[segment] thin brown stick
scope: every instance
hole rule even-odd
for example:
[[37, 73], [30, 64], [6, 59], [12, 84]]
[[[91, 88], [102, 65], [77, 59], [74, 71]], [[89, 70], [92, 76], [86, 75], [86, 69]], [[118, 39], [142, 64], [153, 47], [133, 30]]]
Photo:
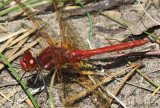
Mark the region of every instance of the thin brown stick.
[[1, 92], [0, 91], [0, 95], [4, 97], [5, 99], [13, 103], [15, 103], [13, 101], [9, 99], [6, 95]]
[[150, 98], [150, 102], [153, 98], [154, 95], [155, 97], [155, 95], [160, 89], [160, 85], [152, 94]]
[[[126, 75], [123, 80], [115, 90], [113, 93], [113, 94], [115, 97], [123, 86], [124, 84], [129, 78], [136, 70], [137, 69], [142, 65], [140, 64], [138, 64], [135, 68]], [[110, 103], [112, 103], [114, 99], [113, 97], [110, 101]]]

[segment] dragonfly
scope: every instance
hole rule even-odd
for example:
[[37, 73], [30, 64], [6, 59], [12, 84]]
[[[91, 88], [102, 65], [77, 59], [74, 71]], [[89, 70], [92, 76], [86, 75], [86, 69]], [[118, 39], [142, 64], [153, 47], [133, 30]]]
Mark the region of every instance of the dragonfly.
[[[47, 33], [49, 32], [48, 29], [50, 27], [44, 27], [36, 20], [37, 18], [32, 17], [29, 12], [27, 7], [20, 2], [21, 1], [16, 0], [17, 3], [23, 10], [35, 25], [38, 29], [44, 39], [48, 42], [49, 46], [43, 49], [37, 57], [35, 59], [32, 55], [31, 52], [26, 52], [20, 60], [20, 64], [25, 71], [27, 72], [31, 72], [37, 70], [38, 70], [39, 74], [43, 74], [41, 72], [41, 70], [48, 70], [59, 69], [66, 64], [70, 63], [71, 64], [80, 72], [79, 67], [75, 65], [73, 64], [80, 61], [86, 58], [97, 55], [107, 53], [128, 49], [143, 45], [149, 42], [149, 39], [144, 39], [128, 42], [117, 44], [100, 48], [89, 50], [83, 50], [82, 40], [76, 39], [80, 37], [76, 31], [76, 29], [72, 27], [70, 22], [69, 24], [64, 20], [60, 20], [58, 11], [56, 9], [57, 9], [55, 4], [54, 4], [57, 14], [57, 18], [59, 21], [59, 23], [61, 31], [61, 42], [57, 42], [54, 40], [58, 36], [52, 28], [51, 32], [52, 30], [53, 32], [50, 34]], [[79, 44], [80, 45], [75, 45], [78, 44], [78, 43], [74, 43], [74, 41], [79, 41]], [[73, 37], [69, 38], [67, 37], [69, 36], [74, 36], [74, 39]], [[62, 16], [64, 16], [66, 13], [63, 12]], [[65, 30], [65, 28], [69, 28], [70, 30]], [[51, 36], [51, 34], [54, 35], [54, 36]], [[54, 39], [53, 40], [52, 37], [54, 37]], [[70, 32], [71, 29], [72, 32]]]

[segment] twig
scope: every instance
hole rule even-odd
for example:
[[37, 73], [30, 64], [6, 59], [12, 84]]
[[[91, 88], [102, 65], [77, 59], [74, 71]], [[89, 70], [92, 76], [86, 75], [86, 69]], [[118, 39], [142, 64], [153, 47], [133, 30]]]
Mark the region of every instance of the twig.
[[116, 96], [113, 95], [115, 94], [110, 93], [112, 92], [107, 91], [109, 95], [110, 95], [118, 102], [124, 107], [122, 108], [127, 108], [125, 104], [124, 106], [124, 102], [123, 104]]
[[160, 89], [160, 85], [152, 94], [150, 98], [151, 101], [153, 97]]
[[[138, 65], [131, 71], [125, 76], [123, 80], [115, 90], [113, 93], [115, 96], [117, 95], [119, 91], [122, 87], [124, 84], [129, 78], [136, 70], [137, 69], [142, 65], [140, 64]], [[110, 101], [111, 104], [113, 100], [113, 97]]]

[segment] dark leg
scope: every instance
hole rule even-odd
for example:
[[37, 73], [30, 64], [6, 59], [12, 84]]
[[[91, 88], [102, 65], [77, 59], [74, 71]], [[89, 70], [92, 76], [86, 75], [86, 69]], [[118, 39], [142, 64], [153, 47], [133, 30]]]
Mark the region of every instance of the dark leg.
[[21, 81], [23, 77], [26, 73], [26, 71], [25, 71], [20, 79], [20, 81]]
[[39, 96], [41, 96], [45, 91], [47, 95], [47, 100], [49, 98], [49, 94], [47, 88], [47, 84], [46, 86], [45, 81], [42, 73], [41, 72], [41, 77], [44, 87], [45, 87], [43, 91], [41, 92]]
[[35, 86], [39, 77], [39, 73], [38, 72], [35, 80], [33, 84]]

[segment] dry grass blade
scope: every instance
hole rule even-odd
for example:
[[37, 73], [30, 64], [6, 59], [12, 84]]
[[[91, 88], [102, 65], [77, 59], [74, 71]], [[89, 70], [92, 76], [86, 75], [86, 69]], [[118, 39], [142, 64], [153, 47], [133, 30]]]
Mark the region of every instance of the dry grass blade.
[[[57, 73], [57, 69], [56, 69], [53, 74], [52, 77], [51, 82], [50, 80], [50, 85], [49, 94], [50, 100], [51, 108], [54, 108], [54, 103], [52, 91], [53, 86], [56, 73]], [[61, 90], [60, 89], [60, 91], [61, 91]]]
[[0, 24], [0, 29], [9, 34], [10, 34], [12, 33], [5, 28], [5, 27]]
[[1, 97], [2, 96], [7, 100], [13, 103], [13, 101], [11, 100], [5, 95], [1, 92], [0, 93]]
[[31, 28], [33, 29], [28, 30], [28, 32], [27, 32], [13, 41], [8, 47], [10, 47], [19, 41], [20, 41], [31, 34], [32, 33], [36, 31], [36, 28]]
[[21, 46], [27, 41], [29, 37], [27, 37], [25, 38], [18, 43], [15, 47], [15, 49], [14, 47], [12, 51], [9, 52], [12, 52], [7, 55], [7, 58], [11, 57], [14, 53], [18, 51]]
[[[17, 36], [13, 37], [8, 40], [7, 41], [2, 47], [1, 46], [0, 52], [3, 52], [7, 47], [16, 37]], [[6, 29], [6, 28], [1, 25], [0, 24], [0, 29], [9, 34], [11, 34], [11, 32]]]
[[[122, 88], [124, 84], [129, 78], [136, 70], [137, 69], [141, 66], [140, 62], [136, 67], [125, 76], [123, 80], [115, 90], [113, 93], [114, 96], [116, 96], [121, 88]], [[112, 103], [113, 99], [113, 98], [109, 101]], [[107, 105], [107, 104], [106, 103], [106, 105]]]
[[105, 74], [103, 73], [96, 72], [90, 71], [81, 71], [81, 74], [88, 75], [94, 75], [103, 76]]
[[153, 97], [154, 95], [155, 97], [155, 95], [160, 89], [160, 85], [152, 94], [150, 98], [151, 101]]
[[[11, 38], [1, 47], [0, 52], [3, 52], [8, 46], [16, 37], [17, 36], [15, 36]], [[13, 34], [12, 33], [8, 31], [1, 25], [0, 28], [1, 29], [9, 34]]]
[[136, 66], [140, 64], [135, 64], [122, 70], [113, 74], [110, 76], [106, 78], [104, 78], [104, 80], [100, 82], [95, 85], [92, 86], [80, 93], [75, 96], [71, 97], [72, 98], [67, 99], [67, 102], [73, 101], [80, 98], [90, 92], [95, 89], [101, 85], [105, 84], [107, 82], [114, 77], [123, 72], [126, 70], [127, 70]]
[[22, 33], [28, 31], [25, 29], [21, 29], [18, 31], [13, 33], [8, 35], [9, 36], [5, 36], [0, 38], [0, 42], [2, 42], [12, 37]]
[[[24, 13], [23, 12], [22, 10], [18, 12], [15, 14], [15, 15], [8, 19], [8, 23], [9, 22], [15, 21], [13, 20], [15, 19]], [[24, 17], [24, 19], [25, 19], [25, 18]], [[20, 18], [20, 20], [21, 20], [21, 19]], [[16, 21], [17, 21], [17, 20], [16, 19]]]

